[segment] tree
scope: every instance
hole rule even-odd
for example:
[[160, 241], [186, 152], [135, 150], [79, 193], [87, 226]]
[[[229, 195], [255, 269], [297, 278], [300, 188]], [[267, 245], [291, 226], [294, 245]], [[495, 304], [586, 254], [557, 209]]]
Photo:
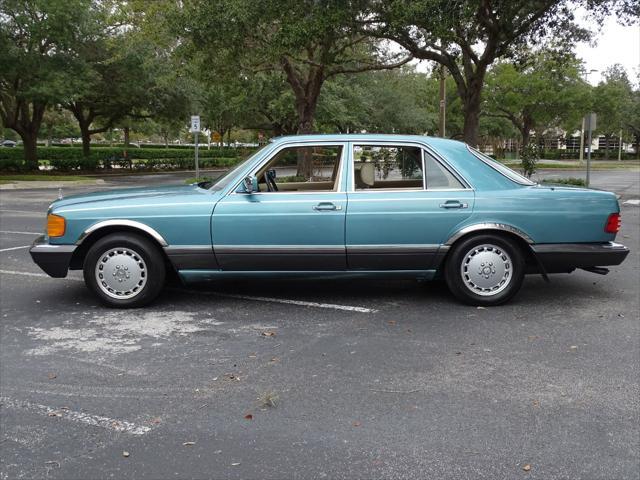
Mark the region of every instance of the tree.
[[41, 128], [46, 134], [47, 142], [47, 146], [51, 146], [53, 139], [57, 139], [71, 137], [78, 137], [79, 135], [78, 125], [71, 113], [57, 106], [54, 106], [47, 109], [43, 117]]
[[384, 63], [379, 45], [369, 41], [365, 35], [353, 33], [353, 21], [359, 14], [356, 3], [337, 0], [269, 0], [258, 2], [250, 0], [193, 0], [193, 9], [187, 10], [184, 31], [203, 52], [214, 52], [216, 64], [233, 64], [233, 68], [244, 72], [248, 76], [260, 71], [279, 72], [283, 74], [293, 93], [298, 122], [297, 133], [308, 133], [313, 131], [318, 100], [325, 81], [337, 75], [397, 67], [409, 61], [411, 57], [407, 56]]
[[417, 58], [436, 62], [447, 68], [456, 84], [458, 94], [463, 102], [464, 120], [463, 138], [470, 145], [477, 145], [483, 86], [488, 69], [497, 59], [515, 56], [525, 45], [538, 44], [551, 37], [556, 42], [568, 44], [589, 38], [589, 32], [578, 26], [574, 20], [574, 10], [583, 3], [592, 14], [604, 15], [612, 9], [626, 18], [636, 15], [638, 10], [637, 1], [631, 0], [503, 0], [462, 0], [454, 2], [447, 0], [378, 0], [372, 2], [368, 11], [360, 17], [362, 30], [374, 36], [394, 40]]
[[526, 148], [529, 143], [531, 132], [536, 129], [542, 131], [555, 127], [574, 124], [589, 110], [589, 88], [581, 79], [580, 75], [582, 64], [573, 54], [554, 50], [543, 50], [534, 52], [518, 63], [500, 62], [489, 71], [486, 84], [484, 108], [486, 115], [507, 119], [516, 127], [521, 137], [521, 148]]
[[0, 117], [4, 125], [19, 134], [23, 141], [26, 169], [38, 170], [37, 151], [37, 138], [47, 106], [66, 99], [79, 87], [78, 80], [81, 66], [76, 57], [74, 47], [91, 29], [90, 20], [91, 0], [66, 0], [62, 3], [45, 0], [0, 0], [0, 97]]
[[77, 119], [81, 133], [84, 155], [89, 156], [91, 136], [108, 130], [118, 124], [123, 125], [127, 132], [132, 123], [153, 117], [159, 121], [169, 121], [178, 116], [186, 119], [190, 103], [185, 89], [181, 88], [179, 77], [174, 67], [177, 60], [167, 53], [168, 47], [156, 37], [149, 39], [142, 27], [141, 12], [130, 3], [118, 2], [101, 2], [93, 12], [95, 30], [92, 35], [84, 38], [77, 47], [78, 57], [83, 64], [82, 87], [64, 105]]
[[633, 91], [631, 97], [631, 101], [626, 104], [625, 111], [625, 125], [633, 140], [636, 155], [640, 160], [640, 82], [638, 82], [636, 87]]
[[318, 114], [318, 122], [322, 130], [344, 132], [362, 130], [370, 132], [420, 134], [435, 129], [437, 105], [437, 97], [432, 97], [424, 86], [429, 80], [425, 74], [417, 73], [413, 67], [405, 66], [394, 70], [374, 71], [348, 76], [337, 76], [329, 80], [319, 99]]
[[246, 129], [271, 130], [275, 136], [295, 134], [298, 126], [298, 119], [294, 104], [294, 96], [282, 73], [278, 72], [261, 72], [244, 78], [243, 85], [245, 96], [242, 106], [242, 114], [240, 122]]
[[597, 131], [605, 137], [605, 158], [609, 159], [610, 148], [612, 139], [619, 136], [621, 131], [628, 125], [627, 106], [633, 102], [633, 96], [632, 87], [625, 70], [621, 65], [617, 64], [608, 68], [603, 74], [604, 80], [599, 83], [594, 89], [593, 96], [593, 109], [598, 116], [597, 127]]

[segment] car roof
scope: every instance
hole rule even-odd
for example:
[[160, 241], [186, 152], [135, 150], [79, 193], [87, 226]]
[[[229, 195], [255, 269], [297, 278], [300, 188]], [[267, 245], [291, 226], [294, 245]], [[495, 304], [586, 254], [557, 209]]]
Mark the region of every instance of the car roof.
[[435, 148], [442, 147], [457, 148], [466, 146], [463, 142], [456, 140], [418, 135], [353, 133], [351, 134], [319, 134], [291, 135], [272, 138], [272, 142], [278, 144], [292, 142], [335, 141], [380, 141], [417, 142], [424, 143]]

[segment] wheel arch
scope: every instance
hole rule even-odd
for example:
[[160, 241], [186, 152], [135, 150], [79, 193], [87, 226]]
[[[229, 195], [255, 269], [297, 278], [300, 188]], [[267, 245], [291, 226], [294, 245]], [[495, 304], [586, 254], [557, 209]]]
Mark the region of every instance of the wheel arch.
[[484, 223], [465, 227], [454, 234], [449, 238], [445, 244], [448, 248], [446, 253], [443, 257], [439, 266], [440, 267], [444, 266], [453, 248], [462, 241], [474, 236], [488, 234], [493, 235], [511, 240], [517, 245], [524, 256], [526, 265], [531, 269], [535, 269], [538, 265], [534, 252], [531, 246], [534, 242], [526, 233], [519, 229], [510, 225], [497, 223]]
[[82, 269], [86, 255], [89, 250], [97, 241], [106, 236], [115, 233], [133, 233], [144, 237], [157, 246], [164, 258], [167, 264], [172, 265], [163, 247], [167, 246], [165, 239], [155, 230], [147, 225], [137, 222], [129, 220], [109, 220], [107, 221], [99, 222], [91, 226], [84, 231], [76, 243], [77, 247], [73, 254], [70, 264], [70, 269], [75, 270]]

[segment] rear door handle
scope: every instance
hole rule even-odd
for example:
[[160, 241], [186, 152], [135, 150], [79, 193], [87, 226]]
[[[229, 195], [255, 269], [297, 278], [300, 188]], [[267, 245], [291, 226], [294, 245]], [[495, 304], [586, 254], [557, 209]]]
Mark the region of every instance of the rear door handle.
[[319, 211], [329, 211], [342, 210], [342, 206], [336, 205], [330, 202], [322, 202], [312, 207], [314, 210]]
[[468, 208], [468, 204], [455, 200], [449, 200], [439, 205], [440, 208], [451, 209], [459, 209]]

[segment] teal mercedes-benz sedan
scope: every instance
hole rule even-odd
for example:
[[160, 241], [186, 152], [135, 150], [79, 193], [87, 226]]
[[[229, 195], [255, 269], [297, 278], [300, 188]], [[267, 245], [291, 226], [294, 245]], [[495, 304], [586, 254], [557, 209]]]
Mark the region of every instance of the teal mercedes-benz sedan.
[[53, 202], [48, 211], [47, 232], [29, 250], [35, 262], [52, 277], [65, 277], [69, 269], [83, 269], [86, 285], [106, 304], [115, 307], [139, 307], [153, 301], [162, 290], [167, 272], [173, 269], [184, 283], [240, 276], [310, 276], [365, 275], [443, 278], [456, 298], [473, 305], [496, 305], [506, 302], [518, 292], [526, 273], [567, 273], [579, 268], [597, 273], [607, 273], [605, 266], [621, 264], [629, 249], [614, 241], [620, 226], [619, 206], [615, 194], [595, 190], [536, 184], [463, 143], [456, 141], [418, 136], [364, 134], [291, 136], [274, 140], [217, 180], [190, 185], [118, 190], [66, 197]]

